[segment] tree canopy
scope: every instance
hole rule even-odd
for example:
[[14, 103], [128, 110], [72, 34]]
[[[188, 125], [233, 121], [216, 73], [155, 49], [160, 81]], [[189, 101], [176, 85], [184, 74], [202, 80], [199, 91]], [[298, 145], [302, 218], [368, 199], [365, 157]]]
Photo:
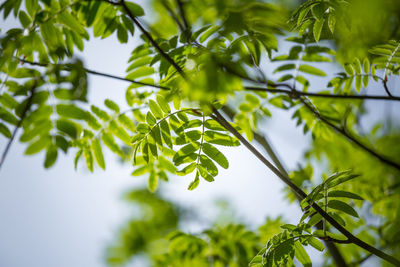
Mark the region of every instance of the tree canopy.
[[[296, 263], [311, 267], [310, 248], [324, 255], [324, 266], [356, 266], [374, 260], [383, 266], [400, 266], [400, 132], [396, 115], [377, 115], [381, 103], [398, 107], [400, 99], [396, 94], [394, 82], [400, 71], [400, 2], [396, 0], [310, 0], [306, 1], [218, 0], [155, 0], [147, 2], [116, 0], [5, 0], [0, 6], [3, 21], [12, 16], [18, 19], [19, 26], [0, 32], [0, 132], [5, 143], [0, 161], [0, 168], [4, 164], [12, 142], [26, 143], [25, 155], [44, 154], [44, 168], [52, 168], [61, 153], [74, 153], [76, 167], [81, 163], [91, 172], [96, 168], [106, 169], [105, 148], [132, 166], [132, 175], [147, 177], [149, 191], [135, 190], [126, 197], [142, 210], [142, 215], [128, 222], [107, 252], [107, 262], [111, 265], [124, 265], [134, 256], [145, 253], [153, 266], [292, 266]], [[194, 190], [202, 184], [218, 179], [219, 170], [229, 168], [229, 156], [221, 152], [223, 146], [235, 147], [241, 145], [245, 147], [270, 171], [286, 185], [286, 193], [288, 201], [297, 201], [303, 213], [297, 224], [285, 224], [281, 218], [269, 219], [256, 232], [239, 223], [212, 226], [202, 233], [184, 233], [178, 226], [185, 221], [184, 211], [156, 193], [160, 182], [166, 182], [175, 175], [187, 177], [187, 190]], [[281, 110], [290, 114], [295, 125], [312, 141], [297, 169], [287, 170], [284, 163], [272, 148], [265, 129], [261, 125], [271, 117], [271, 110]], [[118, 76], [85, 67], [85, 63], [75, 56], [77, 50], [84, 51], [86, 42], [93, 38], [107, 38], [115, 34], [119, 42], [132, 44], [132, 52], [127, 57], [126, 73]], [[118, 103], [110, 98], [104, 99], [104, 106], [94, 105], [88, 95], [89, 87], [87, 81], [89, 74], [126, 81], [125, 103]]]

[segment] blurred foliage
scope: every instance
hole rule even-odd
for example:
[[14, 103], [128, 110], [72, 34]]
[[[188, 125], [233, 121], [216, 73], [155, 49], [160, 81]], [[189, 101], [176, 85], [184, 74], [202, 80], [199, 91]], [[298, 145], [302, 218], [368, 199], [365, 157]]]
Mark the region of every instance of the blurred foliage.
[[[114, 244], [106, 251], [109, 265], [124, 265], [133, 257], [144, 254], [156, 266], [292, 266], [297, 262], [310, 267], [312, 263], [305, 247], [324, 252], [324, 266], [341, 265], [358, 265], [371, 258], [372, 253], [381, 258], [383, 266], [400, 262], [382, 251], [399, 258], [399, 152], [399, 128], [383, 115], [376, 126], [365, 131], [363, 124], [375, 110], [364, 103], [368, 99], [398, 103], [400, 98], [393, 95], [389, 80], [396, 79], [400, 71], [400, 2], [396, 0], [310, 0], [306, 1], [216, 0], [152, 0], [144, 10], [136, 1], [113, 0], [91, 0], [83, 1], [61, 0], [5, 0], [0, 5], [0, 13], [5, 21], [13, 15], [18, 25], [7, 29], [1, 26], [0, 45], [0, 133], [7, 142], [0, 162], [1, 166], [14, 139], [27, 144], [25, 155], [44, 154], [44, 168], [51, 168], [61, 153], [75, 153], [75, 167], [82, 165], [93, 173], [97, 168], [106, 169], [108, 162], [103, 151], [106, 147], [121, 160], [133, 165], [132, 176], [147, 176], [149, 191], [134, 191], [126, 197], [139, 211], [122, 229]], [[243, 143], [256, 154], [242, 134], [251, 142], [253, 138], [268, 148], [268, 140], [260, 141], [260, 126], [277, 110], [289, 112], [293, 120], [312, 141], [305, 158], [289, 175], [285, 192], [289, 201], [299, 200], [303, 213], [297, 224], [283, 224], [280, 218], [269, 220], [255, 232], [234, 221], [213, 227], [198, 234], [183, 233], [178, 226], [182, 218], [177, 206], [155, 195], [161, 181], [167, 182], [176, 176], [192, 176], [187, 188], [192, 191], [203, 182], [214, 182], [221, 170], [229, 167], [229, 157], [221, 153], [221, 147], [235, 147]], [[91, 36], [103, 39], [114, 35], [120, 44], [131, 42], [135, 36], [135, 46], [127, 59], [126, 77], [122, 77], [87, 69], [74, 53], [77, 49], [83, 51]], [[130, 82], [125, 91], [126, 103], [118, 103], [109, 97], [100, 105], [94, 105], [88, 95], [88, 75], [98, 75]], [[232, 124], [228, 125], [218, 113], [226, 105], [233, 107]], [[286, 180], [286, 170], [279, 170], [281, 179]], [[271, 150], [266, 149], [273, 160], [277, 161]], [[112, 56], [113, 48], [104, 56]], [[339, 70], [331, 75], [331, 67]], [[372, 95], [373, 87], [379, 95]], [[152, 19], [145, 12], [148, 8]]]

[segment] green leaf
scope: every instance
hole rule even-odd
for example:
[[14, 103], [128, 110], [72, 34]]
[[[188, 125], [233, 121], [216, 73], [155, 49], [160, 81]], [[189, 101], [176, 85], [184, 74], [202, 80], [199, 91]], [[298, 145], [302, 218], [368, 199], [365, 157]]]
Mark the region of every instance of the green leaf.
[[335, 15], [331, 14], [330, 14], [328, 18], [328, 26], [330, 30], [332, 33], [333, 34], [335, 30], [336, 20], [336, 19]]
[[2, 123], [0, 121], [0, 133], [6, 137], [7, 138], [11, 138], [12, 135], [10, 130]]
[[186, 166], [186, 167], [181, 170], [176, 172], [177, 175], [184, 176], [188, 174], [193, 172], [196, 168], [197, 164], [198, 163], [194, 162], [190, 164]]
[[54, 165], [55, 161], [56, 163], [58, 153], [57, 146], [53, 145], [50, 145], [47, 150], [45, 159], [44, 166], [45, 168], [49, 168]]
[[121, 44], [122, 43], [127, 43], [128, 39], [128, 34], [126, 29], [120, 25], [118, 25], [117, 32], [117, 37]]
[[335, 197], [348, 198], [362, 200], [364, 199], [360, 196], [354, 193], [349, 192], [340, 190], [333, 190], [329, 192], [328, 193], [328, 197]]
[[356, 75], [355, 78], [355, 88], [357, 92], [361, 92], [360, 91], [362, 87], [362, 77], [360, 75]]
[[133, 80], [138, 78], [150, 75], [155, 73], [154, 69], [151, 67], [147, 66], [143, 66], [143, 67], [138, 68], [134, 71], [130, 73], [126, 76], [126, 79], [129, 79]]
[[199, 174], [200, 173], [196, 172], [196, 175], [194, 180], [189, 184], [188, 189], [189, 190], [194, 190], [199, 184]]
[[148, 181], [148, 188], [150, 192], [155, 192], [158, 186], [158, 177], [154, 171], [152, 173], [151, 171]]
[[319, 69], [309, 65], [300, 65], [299, 67], [299, 71], [310, 74], [318, 76], [326, 76], [326, 73]]
[[[196, 142], [186, 145], [176, 152], [173, 158], [173, 162], [175, 163], [175, 166], [177, 161], [178, 163], [178, 160], [196, 151], [200, 148], [200, 143]], [[203, 143], [203, 147], [204, 149], [204, 145]]]
[[105, 131], [104, 131], [101, 137], [102, 140], [105, 145], [113, 152], [122, 157], [124, 157], [124, 153], [117, 144], [112, 136], [112, 135]]
[[316, 42], [319, 42], [321, 34], [325, 21], [325, 19], [321, 18], [323, 19], [317, 20], [315, 22], [313, 28], [313, 32], [314, 38]]
[[201, 165], [198, 165], [198, 170], [200, 174], [206, 181], [210, 182], [214, 181], [214, 180], [213, 176], [209, 174], [207, 170]]
[[51, 143], [51, 139], [48, 137], [44, 137], [46, 138], [41, 138], [34, 142], [29, 145], [25, 151], [25, 154], [28, 155], [32, 155], [37, 153], [44, 149]]
[[200, 155], [200, 162], [203, 167], [214, 177], [218, 175], [218, 169], [217, 167], [211, 159], [204, 155]]
[[20, 11], [19, 12], [19, 19], [21, 23], [21, 25], [25, 28], [29, 28], [27, 27], [31, 24], [31, 20], [27, 14], [27, 13], [22, 10]]
[[307, 267], [311, 267], [312, 265], [311, 260], [305, 249], [304, 249], [302, 245], [299, 241], [295, 241], [294, 246], [295, 252], [295, 256], [300, 263], [304, 266]]
[[225, 156], [216, 148], [212, 145], [207, 143], [204, 143], [202, 149], [205, 154], [220, 165], [222, 167], [226, 169], [229, 167], [229, 163]]
[[131, 138], [129, 134], [121, 127], [118, 124], [115, 120], [114, 120], [109, 123], [109, 128], [113, 134], [125, 143], [125, 144], [130, 145], [131, 143]]
[[93, 157], [92, 152], [88, 149], [84, 149], [83, 151], [84, 159], [85, 157], [87, 167], [90, 172], [93, 172]]
[[117, 104], [113, 101], [109, 99], [105, 99], [104, 103], [106, 107], [107, 107], [116, 113], [119, 113], [120, 112], [120, 108], [119, 108], [118, 104]]
[[311, 237], [308, 239], [308, 243], [316, 249], [320, 251], [323, 251], [324, 250], [324, 246], [322, 242], [321, 242], [317, 239], [313, 237]]
[[97, 163], [101, 169], [102, 168], [104, 171], [105, 167], [105, 163], [103, 154], [101, 146], [99, 141], [96, 137], [92, 142], [91, 144], [91, 148]]
[[148, 166], [147, 165], [143, 165], [145, 166], [142, 166], [138, 168], [137, 168], [130, 174], [133, 176], [139, 176], [144, 174], [148, 172], [149, 170]]
[[157, 103], [153, 100], [149, 100], [149, 107], [154, 116], [158, 119], [161, 119], [163, 117], [163, 113], [161, 109]]
[[204, 122], [205, 129], [206, 128], [211, 130], [220, 131], [228, 131], [216, 121], [211, 119], [209, 119]]
[[126, 2], [124, 2], [127, 7], [134, 17], [135, 16], [143, 16], [145, 14], [143, 8], [139, 5], [135, 3], [131, 2], [124, 1]]
[[204, 136], [204, 140], [207, 142], [219, 145], [228, 146], [239, 146], [240, 144], [239, 140], [226, 134], [221, 133], [213, 131], [205, 131]]
[[328, 207], [332, 209], [338, 210], [357, 218], [359, 217], [357, 212], [355, 211], [353, 207], [352, 207], [346, 203], [338, 200], [330, 200], [328, 203]]
[[200, 43], [202, 43], [206, 41], [211, 35], [218, 31], [221, 27], [222, 26], [214, 26], [212, 27], [211, 27], [201, 35], [199, 39]]
[[161, 134], [165, 144], [170, 148], [172, 149], [173, 146], [171, 137], [170, 130], [169, 126], [166, 120], [162, 120], [160, 124]]
[[163, 143], [162, 142], [161, 134], [159, 125], [155, 125], [157, 126], [154, 126], [151, 132], [151, 135], [152, 137], [158, 145], [162, 146]]
[[150, 111], [148, 111], [146, 115], [146, 123], [150, 125], [151, 126], [155, 125], [157, 121], [156, 120], [156, 119]]
[[344, 69], [348, 76], [353, 76], [355, 73], [354, 67], [350, 64], [345, 64], [344, 67]]
[[171, 112], [171, 109], [167, 102], [165, 100], [163, 96], [159, 95], [157, 95], [156, 98], [158, 104], [161, 108], [163, 112], [168, 114], [169, 113]]

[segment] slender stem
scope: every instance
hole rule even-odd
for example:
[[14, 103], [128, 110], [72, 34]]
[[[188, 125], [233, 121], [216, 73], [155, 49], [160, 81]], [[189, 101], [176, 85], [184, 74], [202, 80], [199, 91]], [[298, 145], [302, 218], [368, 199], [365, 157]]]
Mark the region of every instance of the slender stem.
[[14, 129], [11, 137], [7, 143], [7, 144], [0, 159], [0, 170], [8, 154], [8, 153], [14, 140], [19, 128], [20, 128], [25, 117], [31, 106], [35, 93], [37, 86], [36, 81], [34, 81], [34, 83], [31, 88], [30, 91], [30, 95], [22, 112], [20, 119]]
[[383, 80], [383, 85], [385, 90], [389, 97], [393, 98], [393, 96], [390, 91], [387, 85], [387, 80]]
[[338, 133], [339, 133], [345, 137], [359, 147], [382, 162], [395, 168], [399, 170], [400, 170], [400, 164], [395, 162], [388, 158], [380, 154], [371, 148], [364, 144], [349, 133], [344, 129], [340, 128], [331, 122], [321, 114], [304, 99], [300, 97], [300, 100], [306, 108], [316, 116], [319, 120], [327, 125]]
[[[163, 90], [170, 90], [170, 88], [164, 86], [136, 81], [132, 79], [128, 79], [123, 77], [118, 76], [97, 71], [86, 68], [83, 68], [87, 73], [95, 75], [118, 80], [125, 81], [140, 85], [147, 86]], [[68, 70], [71, 69], [66, 65], [61, 64], [45, 63], [35, 62], [19, 58], [18, 59], [20, 62], [29, 64], [34, 66], [47, 67], [50, 65], [54, 65], [66, 67], [64, 68]]]
[[[276, 93], [283, 93], [288, 95], [292, 98], [296, 98], [300, 96], [316, 97], [323, 98], [343, 99], [374, 100], [399, 101], [400, 101], [400, 97], [393, 96], [393, 95], [389, 96], [371, 95], [340, 95], [325, 93], [320, 93], [304, 92], [296, 90], [289, 90], [274, 88], [267, 88], [247, 86], [245, 89], [251, 91], [258, 91]], [[283, 86], [283, 84], [280, 84], [276, 86]]]
[[184, 2], [183, 4], [182, 0], [176, 0], [178, 6], [179, 12], [183, 22], [185, 29], [188, 29], [189, 28], [189, 24], [187, 20], [184, 8]]
[[[225, 128], [241, 141], [242, 144], [246, 146], [249, 150], [251, 152], [265, 165], [287, 185], [302, 199], [306, 198], [307, 194], [303, 190], [297, 186], [285, 175], [281, 172], [271, 163], [254, 147], [216, 110], [214, 108], [212, 117]], [[359, 246], [360, 247], [389, 262], [396, 266], [400, 266], [400, 260], [393, 257], [378, 249], [377, 249], [361, 240], [352, 234], [347, 230], [328, 214], [318, 205], [315, 203], [310, 204], [317, 212], [342, 234], [347, 237], [348, 241]]]

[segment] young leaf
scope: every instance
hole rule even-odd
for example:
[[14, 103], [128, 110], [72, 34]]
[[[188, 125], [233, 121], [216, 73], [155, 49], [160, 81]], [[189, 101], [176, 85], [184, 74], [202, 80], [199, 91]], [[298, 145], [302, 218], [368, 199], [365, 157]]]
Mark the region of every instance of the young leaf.
[[184, 168], [181, 170], [176, 172], [177, 175], [184, 176], [194, 171], [195, 170], [197, 165], [196, 162], [192, 162], [192, 163], [188, 165]]
[[207, 170], [201, 165], [198, 165], [198, 170], [200, 174], [206, 181], [210, 182], [214, 181], [214, 180], [213, 176], [209, 174]]
[[316, 249], [320, 251], [323, 251], [324, 249], [324, 245], [317, 239], [313, 237], [312, 237], [308, 239], [308, 243]]
[[295, 241], [294, 246], [295, 252], [295, 256], [300, 263], [304, 266], [307, 267], [311, 267], [312, 265], [311, 260], [305, 249], [304, 249], [302, 245], [299, 241]]
[[148, 188], [150, 192], [155, 192], [158, 186], [158, 177], [154, 171], [153, 170], [150, 174], [148, 181]]
[[132, 14], [134, 16], [143, 16], [145, 14], [143, 8], [137, 4], [132, 2], [129, 2], [125, 1], [124, 3]]
[[102, 168], [104, 171], [105, 167], [105, 163], [103, 154], [101, 146], [99, 140], [96, 138], [95, 137], [91, 144], [91, 148], [97, 163], [101, 169]]
[[217, 132], [211, 131], [205, 131], [204, 135], [205, 141], [211, 143], [219, 145], [228, 146], [239, 146], [240, 144], [240, 142], [235, 138], [228, 135]]
[[348, 198], [362, 200], [364, 199], [360, 196], [354, 193], [349, 192], [340, 190], [333, 190], [329, 192], [328, 193], [328, 197], [333, 197]]
[[359, 217], [357, 212], [355, 211], [353, 207], [352, 207], [346, 203], [338, 200], [330, 200], [328, 203], [328, 207], [332, 209], [338, 210], [357, 218]]
[[156, 98], [158, 104], [161, 108], [164, 113], [170, 113], [171, 111], [171, 109], [167, 102], [165, 100], [163, 96], [159, 95], [157, 95]]
[[158, 119], [161, 119], [163, 116], [162, 110], [160, 108], [157, 103], [153, 100], [149, 100], [149, 107], [154, 116]]
[[188, 189], [189, 190], [194, 190], [199, 184], [199, 174], [200, 173], [196, 172], [196, 175], [194, 180], [189, 184]]
[[316, 42], [319, 42], [323, 26], [324, 26], [325, 19], [321, 18], [323, 19], [317, 20], [316, 20], [314, 24], [313, 29], [314, 38]]
[[229, 163], [225, 156], [216, 148], [212, 145], [207, 143], [204, 143], [202, 149], [205, 154], [220, 165], [222, 167], [226, 169], [229, 167]]
[[319, 69], [309, 65], [300, 65], [299, 67], [299, 71], [310, 74], [318, 76], [326, 76], [326, 73]]

